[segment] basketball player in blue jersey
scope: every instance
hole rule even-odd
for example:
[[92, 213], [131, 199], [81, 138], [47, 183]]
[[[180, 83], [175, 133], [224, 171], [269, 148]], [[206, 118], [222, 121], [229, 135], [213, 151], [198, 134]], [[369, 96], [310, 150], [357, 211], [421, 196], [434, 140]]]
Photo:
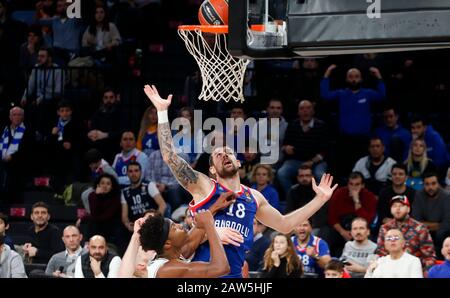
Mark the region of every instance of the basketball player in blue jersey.
[[[193, 200], [190, 205], [191, 211], [195, 212], [207, 209], [217, 201], [222, 193], [232, 192], [236, 194], [232, 204], [214, 214], [216, 228], [221, 227], [230, 227], [240, 232], [245, 242], [241, 245], [225, 245], [225, 249], [231, 270], [229, 275], [225, 276], [233, 278], [242, 277], [242, 268], [244, 263], [245, 251], [249, 249], [253, 241], [253, 221], [255, 217], [263, 224], [285, 234], [290, 233], [298, 225], [310, 217], [329, 200], [337, 186], [332, 187], [333, 177], [328, 174], [323, 175], [318, 186], [313, 178], [312, 185], [317, 197], [302, 208], [294, 211], [287, 215], [283, 215], [269, 204], [262, 194], [257, 190], [241, 185], [238, 171], [240, 164], [232, 150], [225, 146], [216, 147], [210, 156], [210, 172], [216, 177], [216, 181], [201, 173], [196, 171], [185, 161], [176, 154], [172, 139], [171, 129], [168, 119], [168, 109], [171, 103], [172, 95], [165, 99], [161, 98], [155, 86], [146, 85], [144, 91], [158, 111], [158, 137], [163, 158], [180, 184], [193, 195]], [[209, 248], [206, 243], [200, 244], [201, 240], [196, 243], [192, 242], [190, 248], [196, 249], [193, 261], [209, 261], [210, 257]], [[184, 250], [183, 254], [186, 258], [192, 256]]]

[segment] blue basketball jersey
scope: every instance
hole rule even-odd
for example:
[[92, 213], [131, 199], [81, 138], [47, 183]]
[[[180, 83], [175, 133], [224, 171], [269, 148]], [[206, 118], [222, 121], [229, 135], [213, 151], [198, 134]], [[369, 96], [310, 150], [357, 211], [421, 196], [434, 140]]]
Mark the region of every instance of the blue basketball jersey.
[[[310, 257], [306, 253], [306, 247], [301, 247], [299, 243], [298, 239], [295, 235], [291, 237], [291, 239], [294, 245], [296, 252], [300, 259], [303, 265], [304, 271], [305, 273], [318, 274], [319, 277], [323, 277], [323, 270], [314, 258]], [[307, 245], [305, 246], [310, 247], [308, 246], [314, 247], [319, 256], [330, 255], [329, 249], [327, 243], [322, 239], [318, 237], [311, 234]]]
[[127, 158], [124, 158], [123, 154], [121, 153], [116, 156], [116, 160], [115, 162], [114, 169], [116, 172], [119, 178], [122, 177], [127, 177], [127, 168], [128, 164], [132, 161], [136, 161], [138, 157], [141, 152], [140, 152], [136, 150], [136, 152]]
[[152, 152], [160, 149], [157, 132], [153, 133], [146, 132], [142, 140], [142, 151], [149, 157]]
[[[237, 193], [236, 202], [231, 205], [227, 208], [216, 213], [214, 217], [216, 227], [227, 227], [232, 228], [240, 232], [244, 238], [244, 242], [238, 247], [231, 245], [224, 245], [224, 247], [231, 270], [227, 278], [238, 278], [242, 277], [242, 269], [245, 259], [245, 252], [250, 249], [253, 243], [253, 222], [258, 207], [258, 203], [251, 193], [250, 188], [241, 185], [241, 191]], [[207, 210], [213, 205], [221, 194], [231, 191], [219, 183], [213, 180], [214, 187], [209, 196], [202, 200], [196, 204], [192, 201], [189, 206], [190, 210], [194, 213], [200, 210]], [[209, 243], [205, 242], [196, 250], [195, 255], [192, 261], [197, 261], [210, 262], [210, 254]]]

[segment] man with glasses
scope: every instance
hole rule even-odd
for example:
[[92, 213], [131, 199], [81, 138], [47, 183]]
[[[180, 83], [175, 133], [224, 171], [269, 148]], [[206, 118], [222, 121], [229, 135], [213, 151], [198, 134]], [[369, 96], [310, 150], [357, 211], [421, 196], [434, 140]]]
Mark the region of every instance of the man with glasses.
[[401, 231], [395, 228], [388, 230], [384, 238], [384, 247], [388, 253], [388, 254], [371, 263], [365, 276], [367, 278], [422, 278], [423, 276], [421, 263], [419, 259], [405, 251], [405, 240]]
[[378, 237], [376, 254], [380, 256], [386, 256], [389, 252], [385, 246], [385, 239], [389, 230], [393, 229], [397, 229], [401, 232], [405, 242], [405, 251], [410, 254], [417, 257], [421, 260], [424, 273], [429, 270], [430, 267], [434, 265], [436, 257], [433, 242], [427, 227], [418, 221], [413, 219], [409, 216], [410, 210], [410, 203], [407, 197], [402, 195], [396, 195], [391, 200], [391, 212], [394, 218], [381, 226]]

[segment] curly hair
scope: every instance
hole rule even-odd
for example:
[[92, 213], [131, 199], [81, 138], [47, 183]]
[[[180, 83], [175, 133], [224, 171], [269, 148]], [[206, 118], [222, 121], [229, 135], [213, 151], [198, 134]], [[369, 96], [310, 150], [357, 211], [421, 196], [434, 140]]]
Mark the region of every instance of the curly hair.
[[140, 242], [142, 247], [144, 251], [155, 250], [157, 254], [162, 254], [163, 250], [163, 246], [161, 244], [161, 238], [163, 237], [164, 217], [158, 213], [148, 217], [142, 225], [139, 231], [140, 237]]

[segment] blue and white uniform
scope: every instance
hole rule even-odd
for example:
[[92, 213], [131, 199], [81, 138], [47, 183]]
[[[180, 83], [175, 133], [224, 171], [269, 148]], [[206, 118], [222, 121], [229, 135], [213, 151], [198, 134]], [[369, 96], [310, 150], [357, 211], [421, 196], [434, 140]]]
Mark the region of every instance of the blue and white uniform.
[[329, 247], [327, 243], [322, 239], [311, 234], [308, 243], [305, 247], [301, 247], [298, 240], [297, 236], [292, 236], [291, 239], [294, 245], [296, 252], [300, 259], [303, 265], [305, 273], [314, 274], [318, 274], [320, 278], [323, 276], [323, 269], [319, 265], [315, 259], [311, 257], [306, 254], [306, 248], [310, 246], [313, 247], [320, 257], [327, 255], [330, 255]]
[[[237, 230], [244, 237], [244, 242], [239, 247], [232, 245], [224, 245], [224, 247], [231, 270], [227, 278], [238, 278], [242, 277], [242, 269], [245, 259], [245, 252], [250, 249], [253, 243], [253, 221], [257, 212], [258, 204], [255, 198], [248, 187], [241, 185], [241, 190], [237, 194], [236, 202], [231, 205], [227, 208], [216, 213], [214, 217], [216, 227], [228, 227]], [[195, 214], [198, 210], [207, 210], [214, 204], [221, 194], [231, 191], [216, 181], [212, 180], [214, 183], [214, 188], [208, 196], [196, 204], [192, 201], [189, 206], [191, 212]], [[197, 261], [210, 262], [210, 252], [209, 243], [206, 242], [199, 246], [192, 261]]]

